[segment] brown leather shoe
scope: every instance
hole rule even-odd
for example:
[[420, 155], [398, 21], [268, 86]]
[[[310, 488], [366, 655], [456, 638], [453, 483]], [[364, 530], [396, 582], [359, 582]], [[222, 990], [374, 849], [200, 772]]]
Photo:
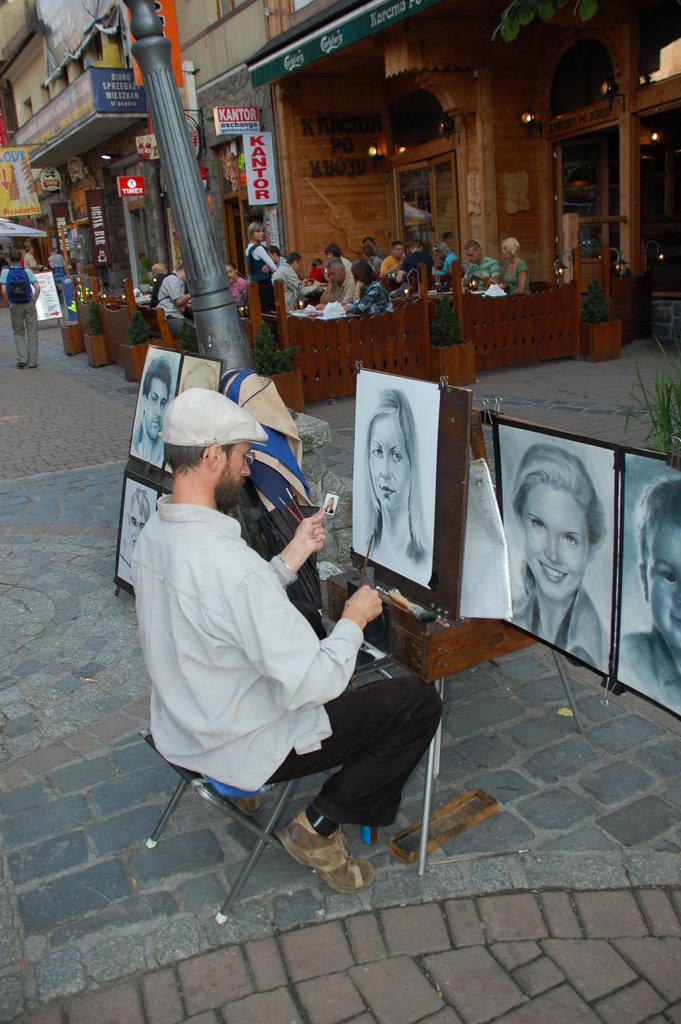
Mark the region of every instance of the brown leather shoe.
[[317, 871], [322, 879], [333, 889], [343, 893], [360, 891], [368, 887], [374, 879], [374, 869], [368, 861], [351, 857], [347, 849], [345, 836], [340, 826], [329, 839], [319, 835], [311, 826], [303, 809], [287, 825], [276, 834], [285, 849], [296, 861]]

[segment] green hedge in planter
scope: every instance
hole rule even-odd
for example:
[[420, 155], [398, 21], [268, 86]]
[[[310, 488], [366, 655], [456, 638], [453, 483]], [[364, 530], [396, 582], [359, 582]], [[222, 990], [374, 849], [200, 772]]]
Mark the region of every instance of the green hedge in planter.
[[610, 309], [610, 304], [599, 281], [594, 278], [589, 283], [586, 295], [582, 298], [581, 305], [581, 318], [582, 322], [592, 324], [606, 322], [613, 319]]
[[101, 335], [103, 330], [99, 305], [95, 300], [90, 300], [88, 308], [88, 325], [91, 335]]
[[461, 324], [453, 305], [443, 296], [438, 303], [430, 327], [430, 339], [432, 346], [443, 347], [461, 343], [462, 338]]
[[136, 310], [132, 315], [127, 330], [127, 337], [130, 345], [142, 344], [148, 342], [150, 337], [150, 329], [148, 324], [140, 310]]
[[287, 349], [282, 349], [278, 347], [271, 329], [266, 323], [261, 322], [253, 338], [253, 346], [256, 369], [259, 374], [270, 376], [292, 370], [294, 361], [298, 351], [297, 347], [291, 347]]

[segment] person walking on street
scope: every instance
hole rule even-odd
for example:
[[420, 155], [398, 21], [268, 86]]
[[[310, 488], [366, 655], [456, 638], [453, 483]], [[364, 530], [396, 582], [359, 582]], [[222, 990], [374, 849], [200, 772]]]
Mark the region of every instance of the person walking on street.
[[32, 270], [21, 266], [21, 252], [14, 248], [10, 252], [10, 266], [3, 269], [0, 275], [0, 283], [3, 297], [9, 302], [10, 316], [17, 352], [17, 368], [33, 368], [37, 367], [38, 347], [38, 320], [36, 306], [36, 301], [40, 293], [40, 287]]

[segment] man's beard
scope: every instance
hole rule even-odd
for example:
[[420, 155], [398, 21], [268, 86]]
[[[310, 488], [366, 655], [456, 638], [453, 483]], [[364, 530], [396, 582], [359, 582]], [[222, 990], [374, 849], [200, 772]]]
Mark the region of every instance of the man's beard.
[[215, 486], [214, 495], [217, 510], [226, 515], [233, 515], [238, 505], [239, 494], [242, 486], [242, 482], [236, 484], [223, 481]]

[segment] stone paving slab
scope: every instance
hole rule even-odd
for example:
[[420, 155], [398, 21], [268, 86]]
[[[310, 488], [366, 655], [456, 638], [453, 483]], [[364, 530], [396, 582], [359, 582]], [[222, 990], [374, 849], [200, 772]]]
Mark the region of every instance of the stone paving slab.
[[[587, 739], [560, 712], [565, 702], [551, 654], [538, 646], [461, 674], [446, 682], [442, 763], [435, 804], [478, 784], [501, 802], [499, 813], [432, 854], [425, 877], [386, 856], [388, 829], [370, 849], [350, 830], [350, 848], [373, 862], [377, 879], [369, 892], [346, 897], [321, 886], [317, 877], [275, 851], [266, 852], [235, 912], [221, 928], [212, 919], [246, 851], [246, 839], [201, 801], [185, 797], [155, 851], [143, 844], [174, 785], [173, 777], [138, 736], [148, 721], [148, 682], [141, 660], [131, 595], [115, 595], [112, 577], [121, 483], [136, 392], [116, 366], [91, 371], [82, 357], [65, 358], [55, 329], [41, 331], [41, 366], [17, 403], [11, 339], [0, 309], [0, 395], [9, 420], [0, 419], [0, 552], [0, 632], [11, 639], [0, 654], [0, 1019], [72, 1024], [77, 1021], [285, 1021], [375, 1021], [509, 1021], [680, 1021], [681, 886], [680, 881], [681, 731], [678, 720], [631, 694], [607, 697], [592, 672], [569, 668]], [[475, 398], [503, 395], [502, 409], [573, 429], [583, 421], [590, 435], [623, 441], [627, 399], [638, 359], [653, 373], [650, 343], [635, 343], [618, 362], [602, 365], [562, 362], [481, 375]], [[345, 400], [307, 410], [330, 419], [335, 470], [344, 473], [352, 451], [354, 402]], [[397, 827], [419, 817], [423, 776], [419, 772], [407, 787]]]
[[[59, 997], [45, 1011], [20, 1015], [18, 1022], [142, 1021], [177, 1022], [211, 1018], [216, 1024], [269, 1019], [307, 1024], [364, 1020], [399, 1024], [426, 1021], [462, 1022], [469, 1024], [524, 1022], [604, 1022], [610, 1024], [676, 1020], [681, 990], [681, 939], [658, 933], [652, 924], [641, 934], [640, 917], [630, 917], [636, 898], [625, 892], [560, 893], [574, 911], [581, 933], [573, 938], [556, 935], [547, 908], [553, 893], [533, 893], [462, 900], [380, 911], [312, 925], [301, 930], [250, 939], [155, 970], [148, 945], [137, 938], [100, 942], [90, 955], [87, 968], [102, 986], [71, 998]], [[65, 987], [76, 985], [83, 967], [63, 953], [44, 957], [38, 977], [45, 989], [59, 981]], [[634, 926], [609, 942], [599, 937], [598, 912], [605, 899], [611, 915], [619, 913]], [[472, 913], [487, 945], [461, 945], [458, 922]], [[127, 979], [107, 984], [111, 961], [125, 957], [129, 969]], [[393, 937], [402, 945], [415, 935], [417, 948], [386, 951], [380, 936]], [[489, 941], [506, 917], [514, 937], [498, 942]], [[374, 934], [373, 947], [357, 948], [357, 935]], [[5, 997], [12, 998], [11, 986], [4, 984]]]

